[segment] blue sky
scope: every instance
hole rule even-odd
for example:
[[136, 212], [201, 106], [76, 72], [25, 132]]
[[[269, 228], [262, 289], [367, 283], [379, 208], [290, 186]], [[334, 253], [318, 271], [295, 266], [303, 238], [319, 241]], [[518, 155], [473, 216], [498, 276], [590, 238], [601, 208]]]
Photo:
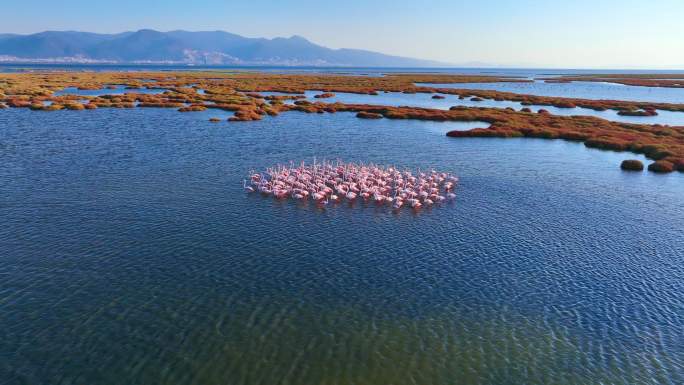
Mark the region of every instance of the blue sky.
[[83, 0], [22, 0], [3, 7], [0, 32], [17, 33], [31, 33], [46, 30], [75, 30], [97, 32], [117, 32], [147, 28], [162, 30], [223, 30], [251, 37], [268, 37], [301, 35], [316, 43], [333, 48], [360, 48], [398, 55], [429, 59], [458, 64], [477, 62], [495, 65], [576, 68], [684, 68], [684, 0], [635, 0], [550, 0], [544, 1], [522, 0], [412, 0], [375, 1], [347, 0], [342, 1], [276, 0], [224, 1], [216, 0], [115, 0], [111, 1]]

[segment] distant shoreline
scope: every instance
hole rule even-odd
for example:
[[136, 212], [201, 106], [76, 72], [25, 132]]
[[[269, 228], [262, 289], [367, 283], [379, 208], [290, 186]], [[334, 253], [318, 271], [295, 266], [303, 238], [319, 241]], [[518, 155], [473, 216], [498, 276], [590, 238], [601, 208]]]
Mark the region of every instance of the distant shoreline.
[[0, 72], [21, 72], [35, 70], [65, 70], [78, 71], [82, 70], [93, 71], [139, 71], [143, 70], [156, 71], [188, 71], [211, 70], [259, 70], [267, 72], [309, 72], [332, 73], [336, 72], [357, 74], [361, 73], [374, 74], [407, 72], [412, 73], [476, 74], [531, 77], [542, 76], [608, 74], [684, 74], [684, 69], [578, 69], [503, 67], [405, 67], [383, 66], [373, 67], [351, 66], [300, 66], [278, 65], [204, 65], [170, 64], [118, 63], [47, 63], [25, 62], [0, 62]]

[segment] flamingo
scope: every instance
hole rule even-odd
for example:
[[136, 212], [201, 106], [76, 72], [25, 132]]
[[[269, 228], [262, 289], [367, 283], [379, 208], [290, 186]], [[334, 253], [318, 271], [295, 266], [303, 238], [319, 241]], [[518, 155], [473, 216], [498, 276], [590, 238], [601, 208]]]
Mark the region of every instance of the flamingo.
[[265, 173], [250, 171], [248, 179], [243, 179], [243, 188], [246, 193], [257, 191], [267, 196], [272, 196], [276, 199], [291, 198], [297, 200], [305, 200], [309, 198], [322, 205], [326, 205], [344, 198], [351, 202], [360, 197], [365, 201], [371, 200], [380, 205], [386, 204], [396, 209], [408, 204], [415, 209], [455, 199], [456, 195], [453, 191], [458, 183], [458, 178], [448, 173], [440, 173], [432, 169], [426, 170], [417, 170], [414, 175], [408, 168], [403, 170], [395, 166], [384, 167], [373, 164], [335, 162], [315, 160], [313, 166], [302, 162], [295, 166], [294, 161], [288, 165], [278, 165], [266, 169]]
[[324, 199], [325, 197], [325, 195], [318, 192], [316, 192], [312, 194], [312, 198], [317, 201], [320, 201]]

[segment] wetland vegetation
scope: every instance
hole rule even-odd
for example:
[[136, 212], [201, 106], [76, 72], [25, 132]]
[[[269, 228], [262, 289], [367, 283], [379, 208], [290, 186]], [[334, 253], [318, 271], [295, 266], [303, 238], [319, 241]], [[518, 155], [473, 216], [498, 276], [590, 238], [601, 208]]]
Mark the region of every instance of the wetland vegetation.
[[[489, 127], [449, 132], [449, 137], [527, 137], [581, 141], [588, 147], [617, 151], [627, 151], [643, 154], [654, 161], [647, 169], [656, 172], [684, 171], [684, 127], [655, 124], [636, 124], [612, 121], [590, 116], [559, 116], [542, 109], [535, 113], [527, 107], [521, 109], [454, 106], [448, 110], [409, 106], [388, 106], [380, 104], [326, 103], [325, 99], [335, 97], [335, 92], [356, 94], [377, 95], [381, 93], [430, 94], [433, 99], [443, 99], [446, 94], [476, 102], [487, 100], [519, 102], [523, 106], [549, 106], [566, 109], [579, 107], [600, 111], [612, 109], [622, 116], [654, 116], [660, 110], [684, 112], [684, 104], [584, 99], [529, 95], [497, 91], [419, 86], [426, 83], [457, 84], [464, 83], [531, 82], [525, 78], [446, 74], [396, 73], [373, 77], [329, 74], [282, 74], [255, 72], [203, 71], [164, 72], [45, 72], [0, 74], [0, 107], [29, 108], [36, 111], [89, 110], [100, 108], [172, 108], [182, 112], [199, 112], [209, 110], [220, 110], [234, 112], [228, 120], [233, 122], [258, 120], [290, 111], [309, 113], [352, 112], [365, 119], [405, 119], [466, 122], [480, 121], [490, 123]], [[555, 77], [553, 81], [654, 81], [650, 76], [622, 76], [615, 78], [596, 76]], [[79, 94], [78, 91], [103, 91], [98, 95]], [[304, 94], [308, 91], [318, 91], [310, 101]], [[122, 88], [126, 92], [108, 93]]]

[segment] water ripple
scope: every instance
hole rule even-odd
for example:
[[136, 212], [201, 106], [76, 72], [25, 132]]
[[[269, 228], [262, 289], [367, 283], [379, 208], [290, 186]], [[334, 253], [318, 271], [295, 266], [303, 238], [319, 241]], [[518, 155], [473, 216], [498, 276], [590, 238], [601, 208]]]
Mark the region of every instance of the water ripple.
[[[14, 109], [0, 113], [0, 218], [0, 383], [131, 383], [490, 384], [513, 383], [558, 384], [678, 384], [684, 382], [684, 354], [681, 331], [684, 327], [684, 207], [681, 202], [684, 180], [679, 174], [622, 173], [617, 166], [628, 155], [591, 149], [575, 143], [526, 139], [447, 139], [439, 122], [361, 121], [348, 114], [315, 116], [293, 113], [249, 124], [208, 124], [206, 115], [157, 110], [33, 113]], [[412, 213], [345, 205], [325, 210], [241, 193], [244, 172], [291, 160], [325, 156], [452, 171], [461, 177], [457, 202], [443, 209]]]

